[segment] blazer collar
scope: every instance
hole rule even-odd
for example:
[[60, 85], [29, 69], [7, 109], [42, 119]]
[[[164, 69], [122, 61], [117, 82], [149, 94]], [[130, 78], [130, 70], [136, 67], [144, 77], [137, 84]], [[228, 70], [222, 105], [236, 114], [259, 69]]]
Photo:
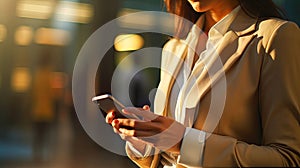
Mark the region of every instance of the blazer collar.
[[[243, 52], [255, 35], [256, 26], [257, 20], [250, 17], [242, 10], [240, 10], [237, 16], [230, 26], [228, 32], [224, 36], [222, 41], [218, 47], [216, 52], [219, 54], [220, 60], [215, 63], [209, 71], [204, 71], [205, 74], [200, 75], [203, 77], [198, 78], [194, 86], [192, 87], [187, 95], [187, 108], [192, 108], [196, 106], [201, 98], [209, 91], [210, 91], [213, 85], [214, 85], [221, 79], [220, 83], [226, 84], [225, 74], [234, 64], [241, 56]], [[221, 64], [219, 63], [221, 59]], [[223, 91], [221, 87], [221, 91]]]
[[[224, 66], [217, 70], [215, 70], [213, 74], [206, 72], [204, 79], [198, 79], [194, 87], [192, 88], [187, 96], [187, 106], [191, 107], [195, 107], [201, 98], [211, 89], [211, 85], [213, 85], [220, 79], [225, 79], [221, 77], [223, 77], [225, 73], [223, 73], [229, 70], [232, 66], [238, 59], [242, 54], [248, 44], [254, 36], [252, 33], [256, 30], [257, 19], [251, 18], [241, 9], [238, 13], [237, 16], [230, 26], [228, 32], [224, 36], [223, 42], [219, 45], [218, 50], [219, 53]], [[166, 48], [166, 52], [172, 53], [174, 54], [167, 54], [167, 58], [163, 58], [166, 62], [162, 68], [166, 68], [161, 72], [161, 80], [160, 84], [159, 89], [155, 99], [155, 113], [166, 115], [166, 108], [168, 104], [168, 99], [170, 95], [170, 92], [178, 73], [182, 66], [187, 53], [188, 43], [187, 45], [188, 40], [176, 40], [174, 39], [168, 42]]]
[[238, 13], [237, 16], [230, 26], [229, 29], [236, 33], [238, 37], [243, 36], [249, 34], [256, 30], [257, 26], [258, 20], [257, 18], [252, 18], [249, 16], [241, 9]]
[[167, 116], [169, 114], [166, 114], [166, 110], [169, 100], [170, 93], [176, 79], [181, 68], [184, 63], [185, 58], [187, 54], [187, 43], [183, 40], [175, 39], [171, 39], [171, 40], [167, 42], [163, 49], [162, 54], [161, 70], [160, 79], [160, 83], [157, 90], [154, 102], [154, 110], [156, 114]]

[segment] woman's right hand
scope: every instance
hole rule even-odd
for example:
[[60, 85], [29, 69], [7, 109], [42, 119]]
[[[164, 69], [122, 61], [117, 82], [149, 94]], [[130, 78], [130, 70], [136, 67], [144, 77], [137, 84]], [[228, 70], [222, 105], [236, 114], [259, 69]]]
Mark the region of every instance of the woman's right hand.
[[[133, 147], [137, 150], [143, 155], [145, 153], [146, 145], [144, 142], [135, 137], [130, 136], [126, 136], [120, 132], [118, 127], [117, 126], [119, 125], [116, 117], [116, 113], [113, 111], [111, 112], [109, 112], [106, 116], [106, 123], [111, 124], [115, 133], [119, 134], [122, 139], [126, 141], [131, 143]], [[146, 105], [142, 108], [145, 110], [150, 110], [150, 107], [147, 105]]]

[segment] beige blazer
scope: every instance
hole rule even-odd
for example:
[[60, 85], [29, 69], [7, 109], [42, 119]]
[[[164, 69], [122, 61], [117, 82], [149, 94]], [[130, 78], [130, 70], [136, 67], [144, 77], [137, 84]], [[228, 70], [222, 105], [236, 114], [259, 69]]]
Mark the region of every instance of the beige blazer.
[[[196, 120], [193, 126], [194, 128], [212, 133], [206, 140], [204, 150], [203, 166], [208, 167], [223, 166], [221, 167], [244, 166], [300, 166], [300, 129], [299, 125], [300, 121], [300, 32], [298, 26], [294, 23], [276, 19], [269, 19], [259, 22], [255, 19], [249, 17], [241, 9], [238, 15], [231, 25], [228, 32], [224, 35], [225, 40], [221, 44], [217, 50], [224, 65], [222, 69], [225, 73], [214, 73], [213, 76], [206, 74], [204, 78], [198, 81], [202, 95], [196, 99], [192, 96], [188, 96], [189, 101], [200, 103], [199, 110]], [[168, 116], [168, 103], [171, 90], [178, 72], [187, 53], [187, 46], [183, 41], [176, 39], [171, 39], [164, 47], [164, 51], [173, 52], [175, 57], [162, 57], [162, 61], [161, 65], [162, 69], [167, 69], [161, 72], [161, 81], [158, 89], [163, 92], [156, 95], [155, 106], [155, 112]], [[226, 96], [223, 113], [213, 132], [203, 125], [205, 121], [211, 102], [211, 89], [219, 86], [219, 80], [226, 78]], [[159, 162], [159, 155], [152, 156], [145, 158], [134, 158], [131, 151], [127, 149], [129, 157], [141, 167], [156, 167]]]

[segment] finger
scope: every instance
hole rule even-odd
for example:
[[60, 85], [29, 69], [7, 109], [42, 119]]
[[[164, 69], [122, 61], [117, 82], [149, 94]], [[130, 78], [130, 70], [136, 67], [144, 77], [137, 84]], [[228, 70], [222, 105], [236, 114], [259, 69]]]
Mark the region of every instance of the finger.
[[118, 124], [118, 129], [120, 128], [124, 128], [132, 130], [147, 131], [151, 131], [157, 133], [162, 132], [162, 129], [160, 123], [156, 122], [148, 121], [143, 121], [132, 119], [118, 119], [119, 123]]
[[113, 129], [114, 133], [119, 134], [121, 134], [121, 132], [117, 129], [113, 127]]
[[150, 106], [148, 105], [144, 105], [143, 108], [145, 110], [150, 111]]
[[111, 112], [110, 112], [107, 114], [105, 119], [106, 123], [111, 124], [115, 117], [115, 112], [113, 111]]
[[149, 137], [157, 134], [151, 131], [145, 131], [135, 130], [131, 130], [124, 128], [120, 128], [119, 130], [121, 134], [125, 135], [125, 137], [139, 137], [137, 138], [145, 137]]
[[118, 130], [120, 127], [120, 123], [118, 119], [114, 119], [111, 123], [112, 127]]
[[128, 107], [122, 110], [122, 111], [127, 114], [134, 114], [141, 117], [146, 121], [150, 121], [153, 120], [159, 116], [151, 112], [146, 110], [133, 107]]
[[118, 128], [124, 127], [129, 128], [134, 128], [136, 124], [136, 121], [133, 119], [118, 119], [118, 123], [115, 124], [118, 124]]
[[118, 119], [114, 119], [111, 124], [113, 128], [113, 131], [118, 134], [121, 134], [120, 130], [119, 132], [120, 127], [120, 123]]

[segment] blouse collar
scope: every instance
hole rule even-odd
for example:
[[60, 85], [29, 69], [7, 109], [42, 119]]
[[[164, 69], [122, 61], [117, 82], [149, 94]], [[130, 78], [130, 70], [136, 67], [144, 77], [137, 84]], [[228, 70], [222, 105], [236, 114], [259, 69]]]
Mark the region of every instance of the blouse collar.
[[[224, 36], [225, 34], [228, 30], [231, 24], [236, 17], [241, 7], [239, 6], [237, 6], [237, 7], [224, 17], [219, 21], [209, 30], [208, 35], [209, 38], [215, 36], [215, 35], [219, 35]], [[203, 27], [205, 20], [205, 14], [201, 15], [195, 24], [192, 28], [190, 33], [194, 35], [199, 33], [199, 29], [203, 29]]]

